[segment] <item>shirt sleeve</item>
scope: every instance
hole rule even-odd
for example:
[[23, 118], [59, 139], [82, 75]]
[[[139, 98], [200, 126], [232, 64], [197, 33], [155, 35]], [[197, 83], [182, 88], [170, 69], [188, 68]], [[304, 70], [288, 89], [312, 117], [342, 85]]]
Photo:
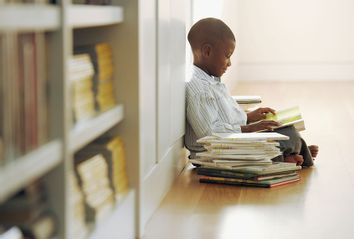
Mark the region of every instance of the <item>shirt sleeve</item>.
[[209, 94], [203, 92], [201, 93], [190, 97], [187, 101], [187, 110], [186, 108], [187, 119], [189, 123], [192, 127], [197, 137], [200, 138], [209, 135], [213, 133], [240, 133], [241, 131], [240, 125], [236, 124], [231, 124], [227, 122], [223, 122], [220, 118], [218, 112], [220, 109], [217, 104], [216, 99]]

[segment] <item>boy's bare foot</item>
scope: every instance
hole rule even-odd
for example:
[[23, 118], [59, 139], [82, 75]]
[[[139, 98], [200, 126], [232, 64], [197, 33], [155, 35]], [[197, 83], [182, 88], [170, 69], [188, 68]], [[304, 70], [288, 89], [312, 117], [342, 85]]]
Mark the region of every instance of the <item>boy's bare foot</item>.
[[285, 162], [296, 163], [296, 165], [302, 165], [304, 161], [303, 157], [302, 155], [294, 154], [295, 155], [290, 155], [285, 157], [284, 160]]
[[312, 145], [308, 146], [308, 147], [311, 154], [312, 158], [315, 158], [317, 156], [319, 149], [320, 148], [316, 145]]

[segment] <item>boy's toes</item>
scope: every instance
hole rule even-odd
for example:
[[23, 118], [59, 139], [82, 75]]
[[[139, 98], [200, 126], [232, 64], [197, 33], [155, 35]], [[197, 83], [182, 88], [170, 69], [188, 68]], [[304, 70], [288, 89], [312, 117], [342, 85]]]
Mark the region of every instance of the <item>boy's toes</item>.
[[320, 148], [316, 145], [312, 145], [308, 146], [308, 147], [312, 157], [315, 158], [317, 156], [319, 149]]

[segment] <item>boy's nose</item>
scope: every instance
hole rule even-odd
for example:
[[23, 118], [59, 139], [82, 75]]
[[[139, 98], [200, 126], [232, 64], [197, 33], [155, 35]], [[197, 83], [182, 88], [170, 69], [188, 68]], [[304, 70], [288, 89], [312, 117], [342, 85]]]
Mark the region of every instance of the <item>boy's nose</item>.
[[229, 58], [227, 65], [228, 67], [231, 66], [231, 60]]

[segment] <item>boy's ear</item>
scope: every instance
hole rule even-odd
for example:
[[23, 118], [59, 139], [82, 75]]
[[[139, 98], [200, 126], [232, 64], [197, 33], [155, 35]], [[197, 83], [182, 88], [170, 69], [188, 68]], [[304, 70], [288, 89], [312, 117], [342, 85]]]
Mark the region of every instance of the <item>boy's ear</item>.
[[201, 48], [201, 52], [203, 57], [209, 57], [211, 53], [212, 48], [211, 44], [207, 43], [203, 44]]

